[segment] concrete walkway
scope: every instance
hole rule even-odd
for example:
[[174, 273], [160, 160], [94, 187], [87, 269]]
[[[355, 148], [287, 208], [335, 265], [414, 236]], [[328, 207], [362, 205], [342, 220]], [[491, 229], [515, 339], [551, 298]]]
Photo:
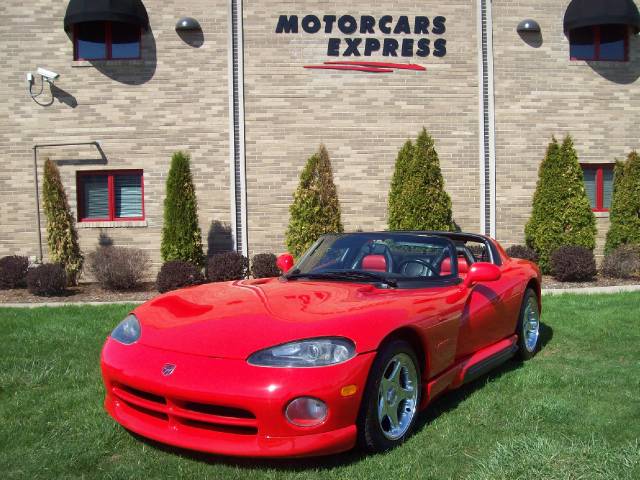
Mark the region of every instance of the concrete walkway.
[[[582, 287], [559, 289], [542, 289], [542, 295], [579, 294], [610, 294], [624, 292], [631, 292], [640, 291], [640, 285], [623, 285], [619, 286], [597, 287]], [[31, 303], [0, 303], [0, 308], [27, 308], [50, 307], [77, 306], [87, 306], [116, 305], [118, 304], [123, 305], [130, 304], [137, 305], [145, 302], [147, 300], [130, 300], [128, 301], [94, 302], [53, 302]]]

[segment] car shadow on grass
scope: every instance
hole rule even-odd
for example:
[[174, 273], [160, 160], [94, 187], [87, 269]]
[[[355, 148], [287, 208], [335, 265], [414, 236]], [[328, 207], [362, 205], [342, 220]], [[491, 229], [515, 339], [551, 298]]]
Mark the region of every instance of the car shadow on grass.
[[[249, 469], [272, 469], [295, 472], [309, 470], [330, 470], [337, 467], [346, 466], [356, 463], [373, 454], [367, 453], [356, 447], [350, 451], [333, 455], [307, 458], [277, 459], [247, 458], [222, 456], [177, 448], [148, 439], [132, 432], [128, 432], [140, 441], [154, 448], [180, 457], [213, 465], [225, 465], [231, 467], [239, 467]], [[418, 416], [413, 434], [419, 433], [430, 423], [441, 416], [454, 410], [471, 395], [475, 392], [482, 389], [486, 384], [522, 367], [525, 363], [515, 358], [504, 363], [490, 372], [471, 382], [455, 390], [446, 393], [435, 400]], [[540, 331], [540, 344], [542, 350], [553, 339], [553, 329], [548, 325], [541, 322]]]

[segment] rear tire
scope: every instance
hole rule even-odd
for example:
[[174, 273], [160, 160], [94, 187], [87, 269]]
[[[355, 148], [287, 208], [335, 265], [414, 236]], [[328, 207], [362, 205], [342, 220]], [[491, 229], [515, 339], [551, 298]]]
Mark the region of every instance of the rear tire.
[[516, 332], [518, 336], [518, 356], [523, 360], [528, 360], [534, 357], [540, 346], [540, 312], [537, 295], [533, 289], [529, 288], [525, 291], [522, 303]]
[[358, 441], [361, 447], [371, 452], [382, 452], [393, 448], [402, 443], [412, 431], [416, 419], [421, 396], [421, 374], [416, 355], [411, 345], [403, 340], [393, 340], [382, 347], [372, 365], [362, 402], [358, 422]]

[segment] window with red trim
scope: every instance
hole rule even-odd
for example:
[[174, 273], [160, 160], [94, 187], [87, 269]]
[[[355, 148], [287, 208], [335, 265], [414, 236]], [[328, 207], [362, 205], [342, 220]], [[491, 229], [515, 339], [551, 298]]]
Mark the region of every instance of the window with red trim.
[[591, 204], [592, 210], [596, 212], [605, 212], [609, 211], [611, 205], [613, 189], [614, 164], [582, 164], [585, 188]]
[[120, 171], [105, 171], [91, 172], [87, 171], [77, 172], [78, 212], [78, 218], [79, 222], [92, 221], [121, 221], [144, 220], [144, 187], [142, 170], [122, 170]]
[[570, 54], [571, 60], [612, 61], [628, 61], [629, 39], [629, 29], [628, 25], [609, 24], [611, 25], [597, 25], [578, 28], [571, 30], [569, 34], [570, 46]]
[[106, 21], [96, 21], [92, 22], [84, 22], [74, 25], [74, 60], [101, 60], [134, 59], [140, 58], [141, 30], [140, 26], [126, 23]]

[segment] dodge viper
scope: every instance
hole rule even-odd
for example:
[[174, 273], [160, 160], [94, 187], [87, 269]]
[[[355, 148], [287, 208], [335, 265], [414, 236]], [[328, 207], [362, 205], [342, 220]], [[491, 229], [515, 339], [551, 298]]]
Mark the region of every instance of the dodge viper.
[[289, 253], [278, 258], [281, 277], [207, 284], [165, 293], [136, 308], [111, 333], [102, 349], [101, 366], [106, 392], [105, 409], [123, 427], [146, 438], [177, 447], [232, 456], [295, 457], [331, 454], [348, 450], [357, 445], [371, 452], [385, 451], [401, 443], [412, 432], [418, 412], [439, 395], [468, 382], [515, 356], [527, 361], [539, 348], [541, 274], [533, 262], [510, 258], [495, 240], [477, 234], [442, 232], [383, 232], [323, 235], [296, 263]]

